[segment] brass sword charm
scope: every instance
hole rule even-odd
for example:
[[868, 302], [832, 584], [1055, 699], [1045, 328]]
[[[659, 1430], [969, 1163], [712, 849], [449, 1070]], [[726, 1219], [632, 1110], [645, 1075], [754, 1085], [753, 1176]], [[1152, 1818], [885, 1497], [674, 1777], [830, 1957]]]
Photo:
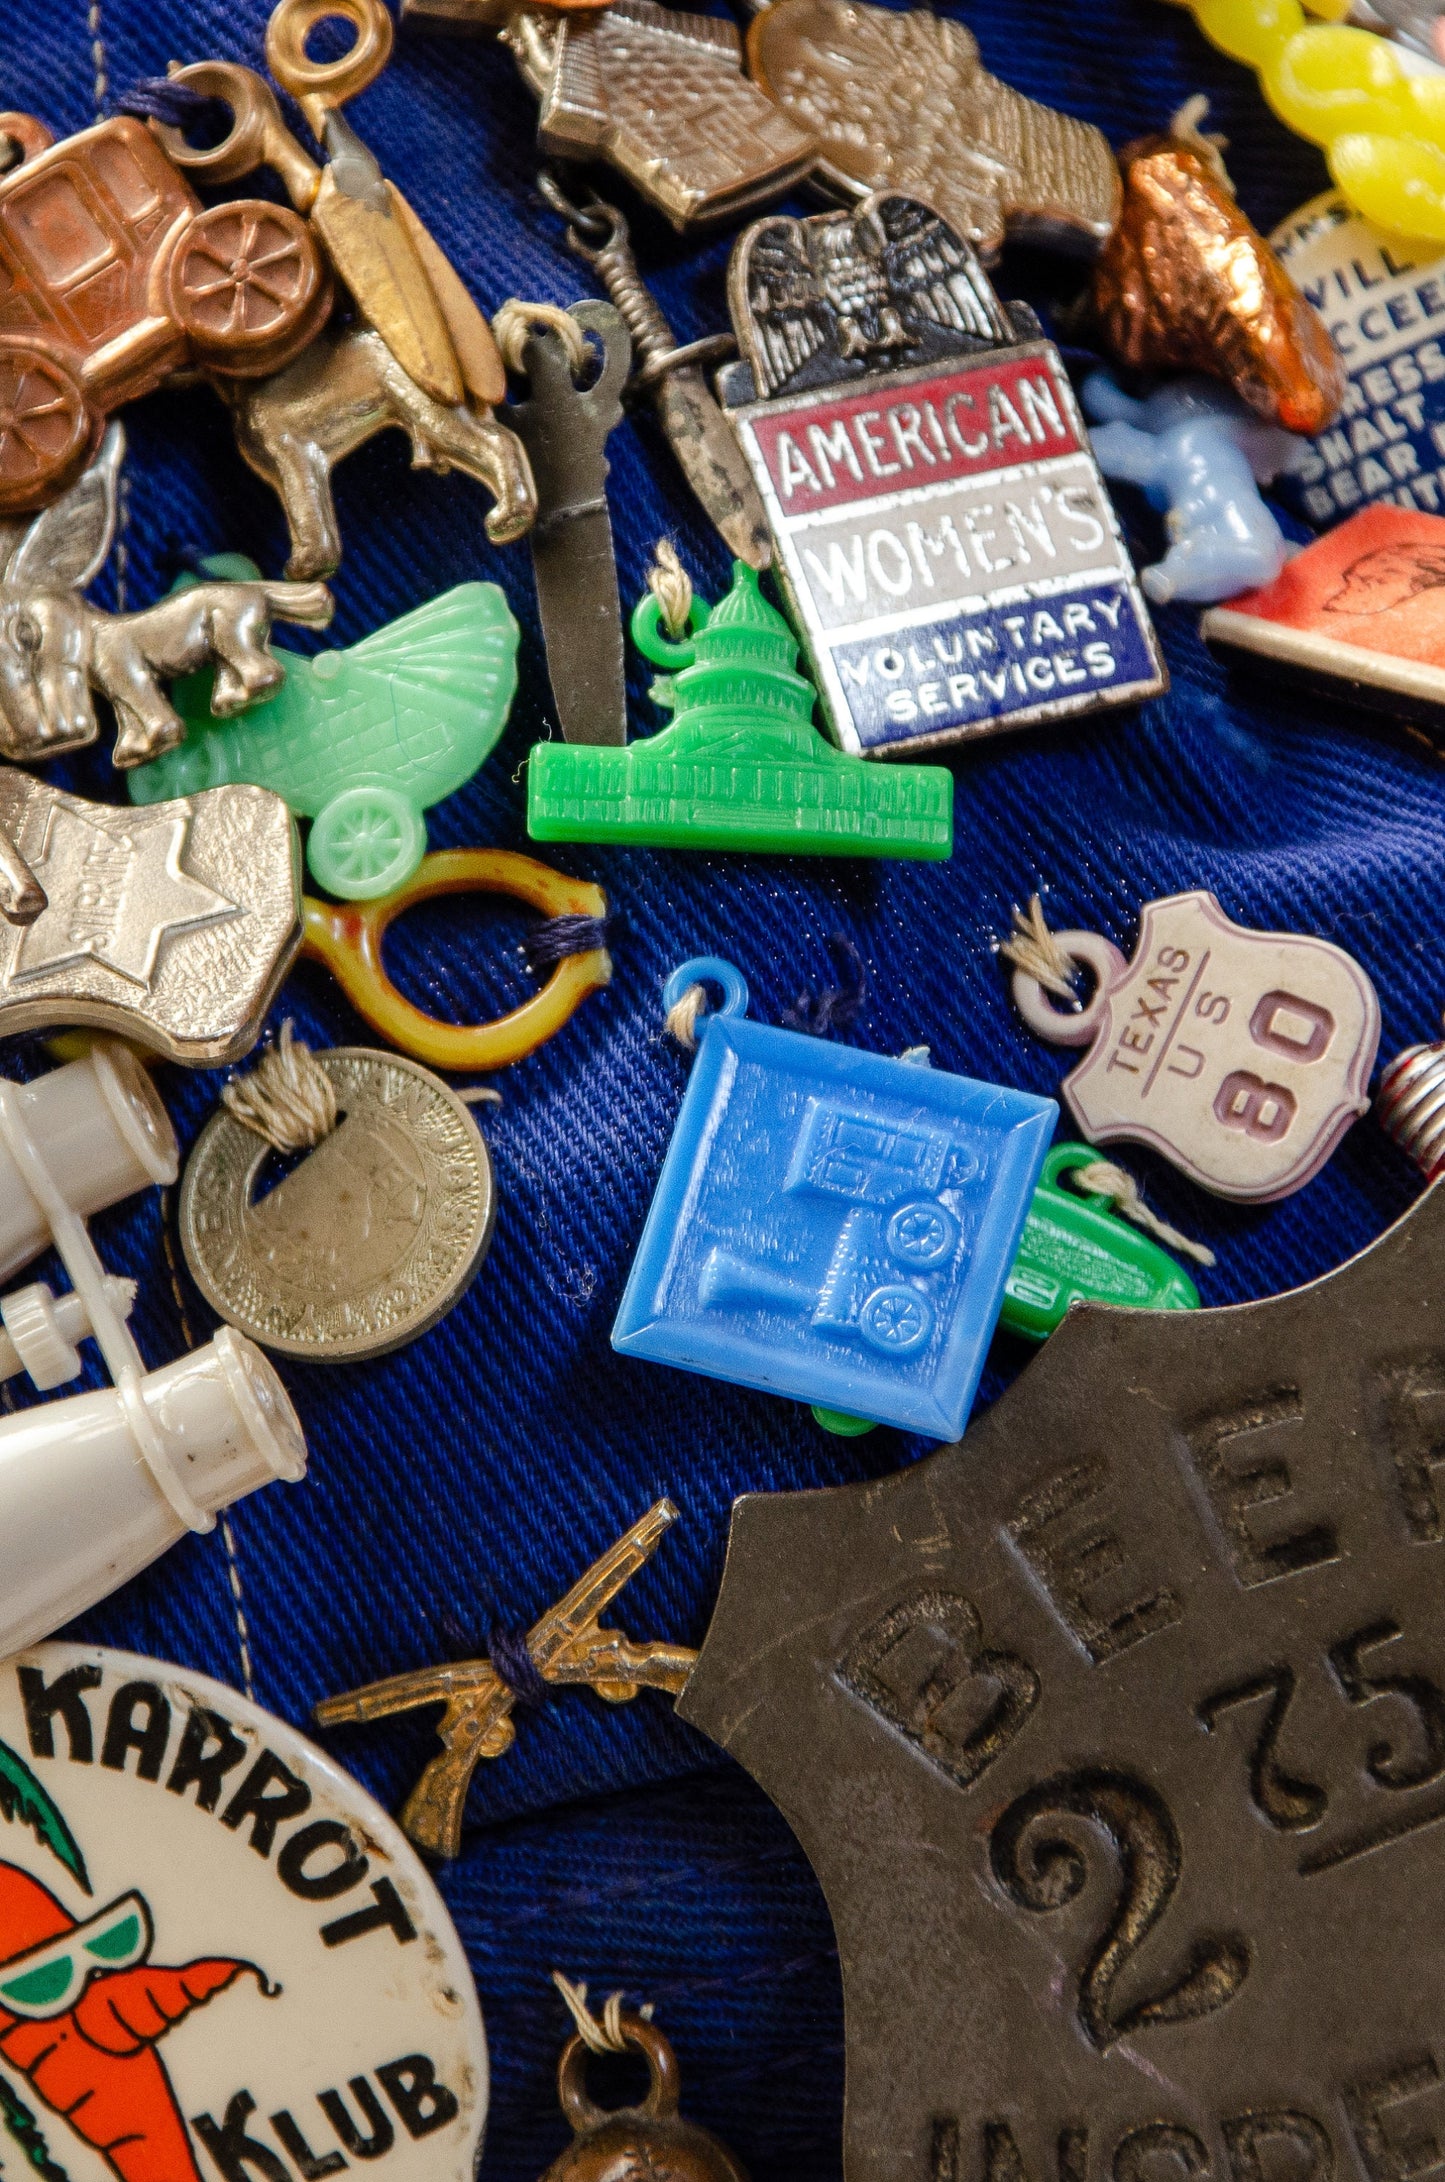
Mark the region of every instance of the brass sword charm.
[[572, 202], [555, 174], [544, 169], [539, 178], [540, 193], [567, 224], [567, 246], [594, 269], [631, 335], [635, 369], [624, 398], [650, 400], [693, 494], [734, 555], [760, 570], [771, 564], [772, 550], [765, 512], [737, 438], [706, 382], [703, 364], [736, 353], [736, 336], [721, 333], [679, 348], [669, 323], [641, 276], [630, 243], [628, 224], [621, 210], [589, 190], [581, 203]]
[[[473, 1771], [481, 1759], [501, 1757], [516, 1739], [512, 1713], [517, 1695], [487, 1659], [482, 1659], [404, 1673], [318, 1703], [312, 1716], [322, 1726], [371, 1721], [438, 1703], [447, 1708], [437, 1732], [444, 1749], [430, 1762], [401, 1814], [402, 1828], [418, 1847], [447, 1859], [459, 1854], [463, 1810]], [[665, 1497], [603, 1554], [558, 1604], [542, 1616], [526, 1637], [527, 1651], [540, 1677], [553, 1684], [587, 1684], [609, 1703], [630, 1702], [644, 1686], [680, 1696], [698, 1656], [691, 1648], [660, 1642], [633, 1643], [621, 1631], [601, 1626], [599, 1616], [647, 1560], [679, 1510]]]

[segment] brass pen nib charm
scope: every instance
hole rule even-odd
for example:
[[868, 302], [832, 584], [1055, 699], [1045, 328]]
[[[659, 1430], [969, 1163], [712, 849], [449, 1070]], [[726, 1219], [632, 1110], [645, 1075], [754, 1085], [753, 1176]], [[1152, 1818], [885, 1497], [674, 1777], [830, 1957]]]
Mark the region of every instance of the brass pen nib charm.
[[1095, 269], [1091, 301], [1105, 339], [1117, 358], [1137, 370], [1195, 371], [1226, 381], [1255, 412], [1293, 432], [1316, 434], [1334, 418], [1345, 395], [1345, 368], [1323, 321], [1236, 203], [1218, 146], [1198, 131], [1206, 105], [1196, 99], [1177, 114], [1169, 133], [1139, 139], [1119, 153], [1126, 189], [1120, 224]]
[[404, 1673], [318, 1703], [312, 1715], [320, 1726], [366, 1722], [440, 1703], [446, 1708], [438, 1733], [444, 1751], [431, 1761], [402, 1812], [402, 1828], [419, 1847], [444, 1858], [459, 1854], [463, 1811], [470, 1780], [479, 1760], [504, 1755], [516, 1737], [511, 1715], [519, 1696], [534, 1703], [548, 1684], [587, 1684], [609, 1703], [629, 1702], [645, 1686], [678, 1696], [685, 1687], [698, 1654], [691, 1649], [662, 1642], [633, 1643], [619, 1631], [601, 1625], [599, 1616], [649, 1557], [679, 1511], [664, 1497], [593, 1564], [577, 1584], [495, 1663], [487, 1658]]
[[1024, 97], [983, 68], [976, 39], [964, 25], [925, 6], [900, 11], [843, 0], [777, 0], [756, 16], [747, 38], [748, 65], [753, 78], [822, 149], [819, 175], [846, 201], [871, 191], [896, 190], [922, 196], [991, 263], [1008, 236], [1088, 252], [1106, 240], [1118, 219], [1121, 180], [1108, 142], [1098, 129]]

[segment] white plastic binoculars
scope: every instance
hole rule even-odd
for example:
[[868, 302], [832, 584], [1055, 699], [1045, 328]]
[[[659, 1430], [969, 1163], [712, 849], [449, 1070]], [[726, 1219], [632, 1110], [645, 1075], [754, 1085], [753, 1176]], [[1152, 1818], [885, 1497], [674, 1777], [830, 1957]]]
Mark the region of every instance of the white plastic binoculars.
[[0, 1080], [0, 1279], [54, 1242], [75, 1290], [58, 1300], [40, 1283], [0, 1300], [0, 1373], [26, 1367], [40, 1387], [55, 1386], [81, 1369], [75, 1342], [93, 1333], [115, 1384], [9, 1417], [0, 1423], [0, 1657], [27, 1646], [134, 1575], [188, 1531], [210, 1531], [220, 1510], [273, 1478], [300, 1479], [307, 1463], [302, 1429], [279, 1378], [259, 1348], [227, 1327], [196, 1352], [148, 1372], [126, 1324], [133, 1288], [107, 1277], [84, 1227], [84, 1216], [177, 1175], [177, 1148], [168, 1115], [143, 1067], [125, 1047], [97, 1044], [88, 1055], [25, 1087]]

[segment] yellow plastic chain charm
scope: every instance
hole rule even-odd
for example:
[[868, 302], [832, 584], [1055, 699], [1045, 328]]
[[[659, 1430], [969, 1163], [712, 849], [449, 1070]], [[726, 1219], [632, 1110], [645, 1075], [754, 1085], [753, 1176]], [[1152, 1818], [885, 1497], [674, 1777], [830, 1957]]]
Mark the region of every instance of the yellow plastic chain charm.
[[[1445, 243], [1445, 75], [1411, 75], [1387, 41], [1371, 32], [1332, 22], [1311, 22], [1299, 0], [1186, 0], [1205, 34], [1226, 53], [1256, 68], [1268, 103], [1287, 125], [1325, 150], [1334, 183], [1361, 214], [1391, 234]], [[1343, 15], [1349, 0], [1315, 0], [1314, 15]]]

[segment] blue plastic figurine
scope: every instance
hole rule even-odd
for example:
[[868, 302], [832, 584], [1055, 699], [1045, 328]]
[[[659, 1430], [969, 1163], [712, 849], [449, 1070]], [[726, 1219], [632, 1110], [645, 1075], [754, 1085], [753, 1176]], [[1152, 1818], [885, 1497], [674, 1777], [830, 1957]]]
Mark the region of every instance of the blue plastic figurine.
[[1141, 585], [1152, 602], [1218, 603], [1273, 581], [1292, 551], [1257, 487], [1309, 460], [1310, 443], [1259, 418], [1223, 386], [1198, 378], [1165, 383], [1142, 401], [1125, 394], [1106, 371], [1090, 375], [1082, 390], [1083, 407], [1096, 426], [1089, 437], [1104, 475], [1142, 486], [1152, 505], [1164, 512], [1171, 544], [1163, 560], [1141, 571]]
[[698, 981], [722, 987], [723, 1006], [700, 1022], [696, 1062], [612, 1334], [615, 1349], [944, 1440], [962, 1433], [1058, 1112], [1049, 1100], [747, 1021], [747, 984], [730, 962], [702, 957], [675, 970], [663, 993], [669, 1009]]

